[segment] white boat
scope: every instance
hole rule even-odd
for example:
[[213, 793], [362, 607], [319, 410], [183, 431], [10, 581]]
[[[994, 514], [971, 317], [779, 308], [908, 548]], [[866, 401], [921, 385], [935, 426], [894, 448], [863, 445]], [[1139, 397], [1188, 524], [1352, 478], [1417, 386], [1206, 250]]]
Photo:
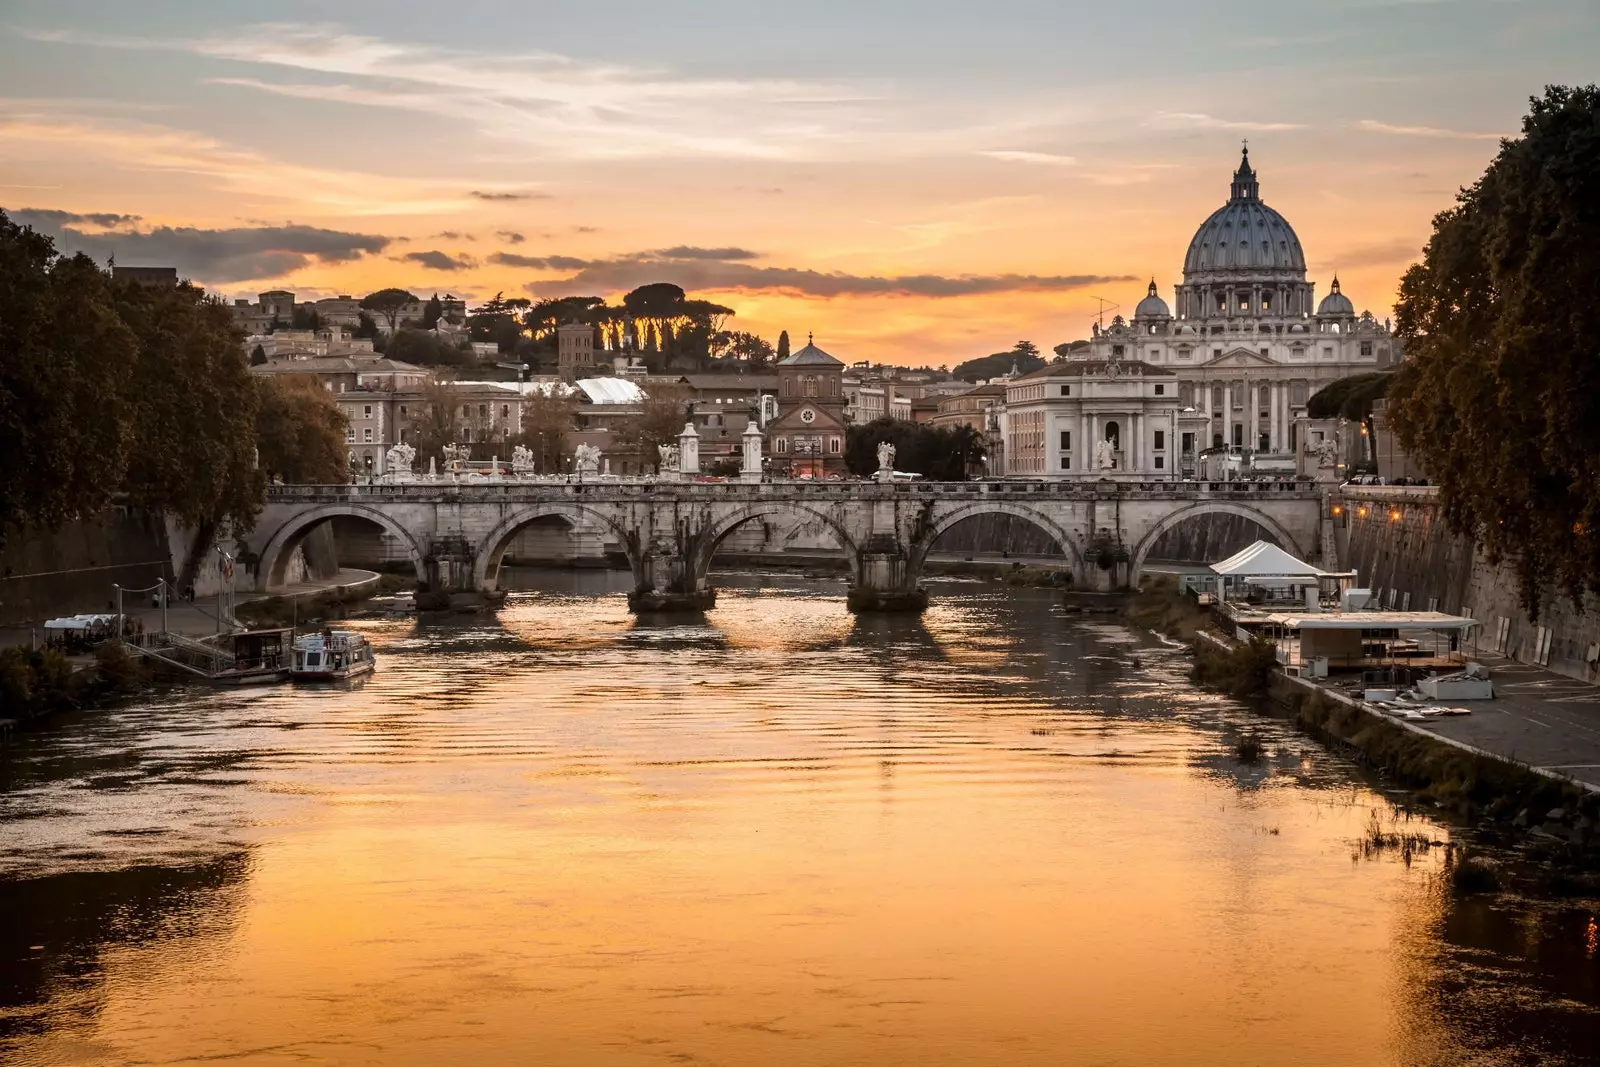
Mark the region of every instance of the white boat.
[[361, 677], [376, 670], [371, 643], [361, 634], [349, 631], [325, 630], [298, 638], [294, 643], [293, 660], [290, 672], [290, 680], [297, 683], [341, 681]]

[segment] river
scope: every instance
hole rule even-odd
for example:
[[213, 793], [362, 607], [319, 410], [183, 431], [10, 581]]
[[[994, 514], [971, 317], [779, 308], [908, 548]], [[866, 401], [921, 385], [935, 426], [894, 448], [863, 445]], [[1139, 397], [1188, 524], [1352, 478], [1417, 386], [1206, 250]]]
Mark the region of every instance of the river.
[[[1453, 898], [1442, 849], [1362, 850], [1369, 822], [1446, 843], [1460, 831], [1400, 808], [1404, 801], [1290, 728], [1188, 685], [1183, 651], [1096, 617], [1067, 615], [1050, 592], [937, 580], [926, 617], [851, 617], [838, 582], [722, 574], [720, 605], [702, 621], [651, 625], [629, 618], [615, 573], [534, 575], [497, 615], [424, 621], [398, 615], [354, 621], [379, 648], [379, 672], [360, 689], [201, 691], [68, 719], [22, 738], [0, 766], [0, 1062], [8, 1064], [937, 1064], [1555, 1064], [1588, 1062], [1600, 1045], [1600, 990], [1590, 909], [1512, 896]], [[1264, 738], [1265, 758], [1241, 763], [1234, 743], [1247, 728]]]

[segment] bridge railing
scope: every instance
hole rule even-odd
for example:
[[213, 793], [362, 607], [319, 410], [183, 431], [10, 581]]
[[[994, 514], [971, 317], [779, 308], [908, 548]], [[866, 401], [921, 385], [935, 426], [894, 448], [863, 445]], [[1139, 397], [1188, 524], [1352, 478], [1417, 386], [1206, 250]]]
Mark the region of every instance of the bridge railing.
[[488, 502], [510, 498], [578, 498], [618, 500], [683, 499], [881, 499], [897, 497], [972, 497], [1080, 499], [1086, 500], [1149, 497], [1208, 499], [1217, 498], [1317, 498], [1322, 490], [1314, 483], [1289, 481], [1055, 480], [1008, 479], [959, 482], [920, 481], [884, 484], [867, 481], [770, 481], [759, 483], [723, 482], [605, 482], [583, 483], [516, 482], [311, 485], [270, 486], [268, 501], [287, 503], [337, 500], [366, 502], [448, 500]]

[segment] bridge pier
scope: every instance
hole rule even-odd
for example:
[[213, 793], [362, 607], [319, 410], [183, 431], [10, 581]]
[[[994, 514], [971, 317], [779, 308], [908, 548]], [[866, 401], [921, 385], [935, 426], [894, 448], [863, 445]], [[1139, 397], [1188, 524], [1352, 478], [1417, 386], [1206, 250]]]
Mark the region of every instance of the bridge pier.
[[629, 610], [636, 614], [703, 612], [715, 606], [716, 592], [704, 575], [697, 574], [692, 561], [681, 552], [658, 549], [644, 553], [636, 565], [636, 584], [628, 599]]
[[476, 548], [462, 537], [435, 540], [423, 560], [424, 581], [419, 586], [414, 596], [417, 611], [445, 611], [474, 609], [501, 603], [506, 596], [502, 591], [479, 588], [475, 579]]
[[896, 546], [875, 545], [858, 554], [857, 580], [850, 587], [847, 596], [847, 606], [851, 612], [923, 612], [928, 604], [928, 593], [919, 583], [920, 573], [913, 568], [910, 558]]

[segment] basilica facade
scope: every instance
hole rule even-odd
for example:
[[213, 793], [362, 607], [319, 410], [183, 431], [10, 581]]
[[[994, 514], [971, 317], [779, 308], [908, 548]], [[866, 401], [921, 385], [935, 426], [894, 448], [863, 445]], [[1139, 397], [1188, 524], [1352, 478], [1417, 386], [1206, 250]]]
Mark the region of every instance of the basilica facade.
[[1318, 302], [1298, 236], [1285, 218], [1261, 200], [1260, 186], [1246, 149], [1232, 182], [1228, 201], [1203, 222], [1190, 243], [1172, 305], [1162, 298], [1154, 280], [1129, 321], [1118, 314], [1107, 328], [1096, 324], [1089, 339], [1056, 349], [1064, 358], [1008, 383], [1003, 424], [1007, 475], [1031, 477], [1182, 477], [1195, 474], [1204, 455], [1235, 455], [1246, 469], [1271, 456], [1289, 462], [1306, 443], [1300, 430], [1308, 397], [1339, 377], [1385, 369], [1400, 361], [1401, 349], [1390, 324], [1356, 308], [1334, 277], [1327, 295]]

